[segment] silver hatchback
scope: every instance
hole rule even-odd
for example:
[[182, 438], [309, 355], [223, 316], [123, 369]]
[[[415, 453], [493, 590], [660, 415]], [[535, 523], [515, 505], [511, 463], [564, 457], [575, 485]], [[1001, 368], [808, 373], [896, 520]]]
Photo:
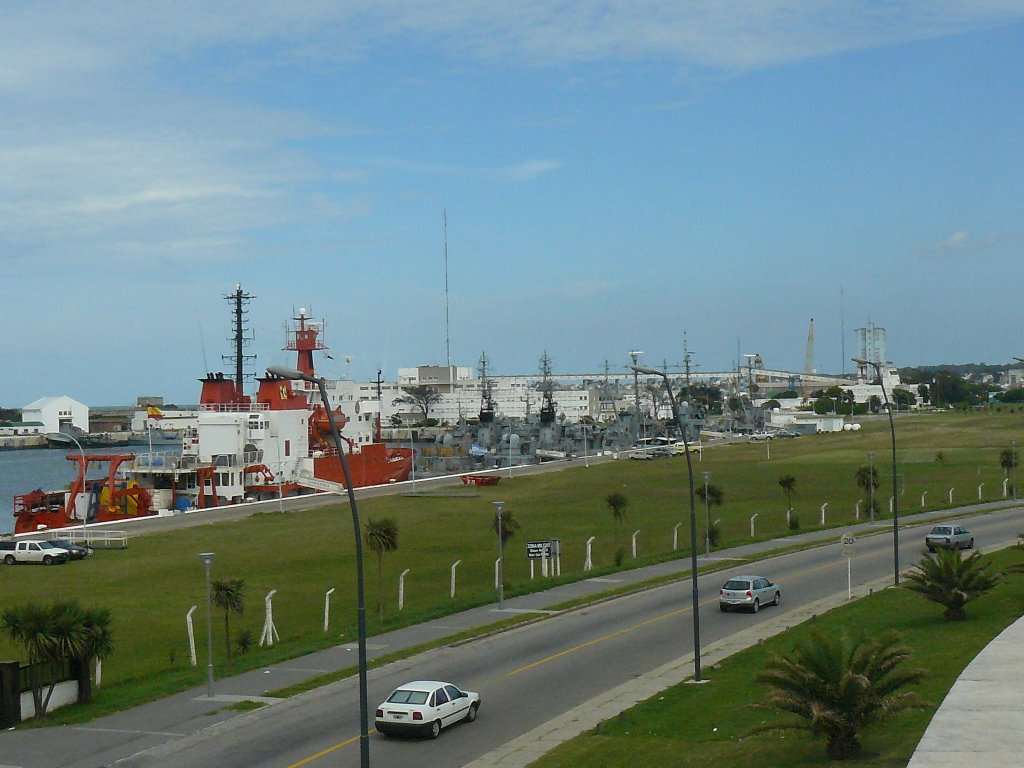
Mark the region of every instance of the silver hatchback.
[[765, 577], [746, 575], [741, 575], [729, 579], [720, 590], [720, 609], [724, 612], [734, 608], [742, 608], [755, 613], [759, 611], [760, 607], [768, 604], [778, 606], [781, 600], [781, 588]]
[[967, 529], [960, 525], [951, 524], [935, 525], [925, 538], [925, 545], [930, 552], [935, 552], [936, 548], [963, 549], [974, 549], [974, 537]]

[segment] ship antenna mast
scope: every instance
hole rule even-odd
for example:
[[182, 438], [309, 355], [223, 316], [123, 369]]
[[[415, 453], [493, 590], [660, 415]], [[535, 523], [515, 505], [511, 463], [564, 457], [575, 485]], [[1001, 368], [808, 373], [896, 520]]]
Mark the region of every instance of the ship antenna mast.
[[443, 212], [444, 236], [444, 271], [445, 293], [445, 324], [446, 346], [446, 363], [449, 368], [451, 367], [450, 356], [450, 336], [449, 313], [448, 263], [447, 224], [447, 214], [445, 208]]
[[234, 343], [234, 354], [222, 356], [222, 360], [233, 362], [235, 367], [235, 380], [237, 394], [241, 396], [246, 375], [244, 371], [245, 363], [256, 359], [256, 355], [250, 354], [245, 354], [244, 350], [253, 341], [254, 337], [247, 325], [248, 304], [255, 296], [244, 292], [240, 284], [236, 284], [235, 291], [223, 297], [233, 305], [233, 336], [230, 340]]

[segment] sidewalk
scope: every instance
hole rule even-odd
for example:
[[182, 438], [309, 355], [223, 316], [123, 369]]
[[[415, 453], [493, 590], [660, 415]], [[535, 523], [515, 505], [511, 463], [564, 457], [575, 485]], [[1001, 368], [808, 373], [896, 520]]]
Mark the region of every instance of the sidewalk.
[[[213, 726], [229, 728], [243, 713], [218, 705], [247, 700], [289, 706], [302, 698], [284, 700], [267, 697], [266, 692], [296, 684], [321, 674], [355, 666], [358, 646], [353, 642], [214, 682], [214, 696], [208, 697], [204, 686], [97, 719], [86, 724], [44, 729], [22, 729], [0, 733], [0, 768], [11, 765], [38, 768], [88, 768], [112, 764], [139, 752], [173, 744]], [[692, 654], [622, 685], [469, 764], [474, 768], [524, 766], [558, 744], [693, 674]], [[617, 573], [605, 578], [580, 581], [505, 600], [507, 611], [543, 611], [559, 603], [600, 594], [612, 586], [619, 588], [660, 576], [688, 574], [690, 561], [686, 558]], [[369, 638], [367, 648], [368, 660], [494, 623], [495, 617], [493, 604]], [[707, 666], [815, 614], [846, 602], [846, 592], [781, 614], [775, 619], [703, 648], [702, 659]], [[891, 531], [889, 526], [865, 524], [812, 532], [745, 545], [717, 552], [716, 557], [744, 558], [800, 543], [836, 543], [841, 532], [866, 533]], [[1004, 654], [1021, 647], [1015, 661], [1024, 658], [1024, 622], [1018, 622], [1020, 628], [1015, 640], [1006, 640]], [[950, 515], [948, 511], [913, 516], [905, 522], [910, 525], [927, 523], [932, 517]], [[888, 577], [854, 590], [856, 596], [892, 583]], [[964, 507], [960, 513], [985, 512], [1001, 503]], [[950, 765], [959, 756], [943, 763], [915, 762], [913, 768]], [[1012, 764], [975, 762], [977, 768]], [[1002, 688], [1004, 711], [1012, 697]], [[1022, 732], [1008, 727], [1006, 733], [1012, 736]], [[1000, 680], [1008, 676], [999, 670]]]
[[1024, 726], [1024, 619], [1019, 619], [996, 638], [967, 666], [937, 710], [907, 768], [940, 768], [970, 766], [974, 768], [1016, 768], [1024, 763], [1022, 739]]

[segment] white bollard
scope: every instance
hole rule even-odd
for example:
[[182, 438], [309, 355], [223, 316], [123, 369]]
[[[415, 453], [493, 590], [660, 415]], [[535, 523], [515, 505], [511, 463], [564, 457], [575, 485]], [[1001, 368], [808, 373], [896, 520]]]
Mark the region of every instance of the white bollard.
[[500, 556], [499, 558], [496, 558], [494, 565], [494, 588], [498, 590], [499, 582], [499, 575], [501, 560]]
[[634, 560], [637, 556], [637, 537], [640, 532], [639, 529], [633, 533], [632, 538], [632, 556]]
[[404, 606], [404, 583], [405, 577], [411, 570], [407, 568], [400, 574], [399, 583], [399, 587], [398, 606], [399, 610], [402, 610]]
[[890, 495], [889, 506], [889, 510], [890, 514], [893, 514], [894, 510], [894, 497]]
[[675, 551], [678, 547], [678, 530], [682, 524], [681, 522], [676, 524], [673, 528], [672, 550]]
[[[586, 550], [584, 567], [584, 571], [588, 571], [592, 570], [592, 544], [596, 537], [592, 536], [586, 540]], [[532, 560], [531, 562], [531, 579], [532, 577]]]
[[1008, 486], [1009, 478], [1004, 478], [1002, 486], [1003, 490], [1002, 493], [1004, 497], [1008, 496]]
[[984, 486], [984, 483], [980, 483], [978, 486], [978, 501], [982, 500], [983, 496], [982, 494], [982, 490]]
[[98, 688], [101, 686], [102, 680], [102, 658], [97, 657], [96, 661], [95, 670], [95, 687]]
[[260, 646], [267, 645], [267, 647], [272, 647], [275, 641], [279, 641], [279, 636], [273, 619], [272, 598], [277, 590], [272, 588], [265, 597], [265, 622], [259, 642]]
[[953, 502], [953, 494], [954, 488], [950, 488], [948, 492], [948, 501], [951, 505]]
[[791, 519], [791, 508], [787, 508], [786, 513], [786, 521], [787, 529], [788, 531], [790, 525]]
[[820, 511], [820, 523], [823, 527], [825, 524], [825, 511], [828, 505], [828, 501], [822, 504]]
[[461, 559], [454, 562], [451, 567], [450, 588], [450, 597], [454, 599], [456, 588], [456, 570], [457, 566], [461, 563]]
[[324, 611], [323, 631], [328, 633], [329, 624], [330, 602], [330, 596], [336, 591], [333, 587], [325, 592]]
[[928, 492], [927, 490], [922, 492], [921, 497], [921, 507], [924, 508], [925, 506], [925, 499]]
[[750, 521], [750, 535], [752, 539], [755, 535], [755, 520], [759, 513], [756, 513], [751, 516]]
[[186, 617], [186, 621], [190, 652], [190, 662], [193, 667], [197, 666], [196, 648], [194, 634], [192, 618], [193, 613], [197, 610], [197, 606], [193, 605], [187, 613]]
[[860, 511], [861, 499], [860, 501], [859, 499], [855, 505], [855, 520], [859, 520], [860, 515]]

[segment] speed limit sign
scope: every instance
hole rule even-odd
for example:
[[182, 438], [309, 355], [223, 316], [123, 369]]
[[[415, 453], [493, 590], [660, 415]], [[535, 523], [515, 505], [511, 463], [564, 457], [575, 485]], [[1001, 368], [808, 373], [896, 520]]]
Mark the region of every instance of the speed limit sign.
[[843, 556], [849, 558], [853, 556], [854, 547], [856, 540], [854, 535], [846, 533], [841, 536], [840, 541], [843, 551]]

